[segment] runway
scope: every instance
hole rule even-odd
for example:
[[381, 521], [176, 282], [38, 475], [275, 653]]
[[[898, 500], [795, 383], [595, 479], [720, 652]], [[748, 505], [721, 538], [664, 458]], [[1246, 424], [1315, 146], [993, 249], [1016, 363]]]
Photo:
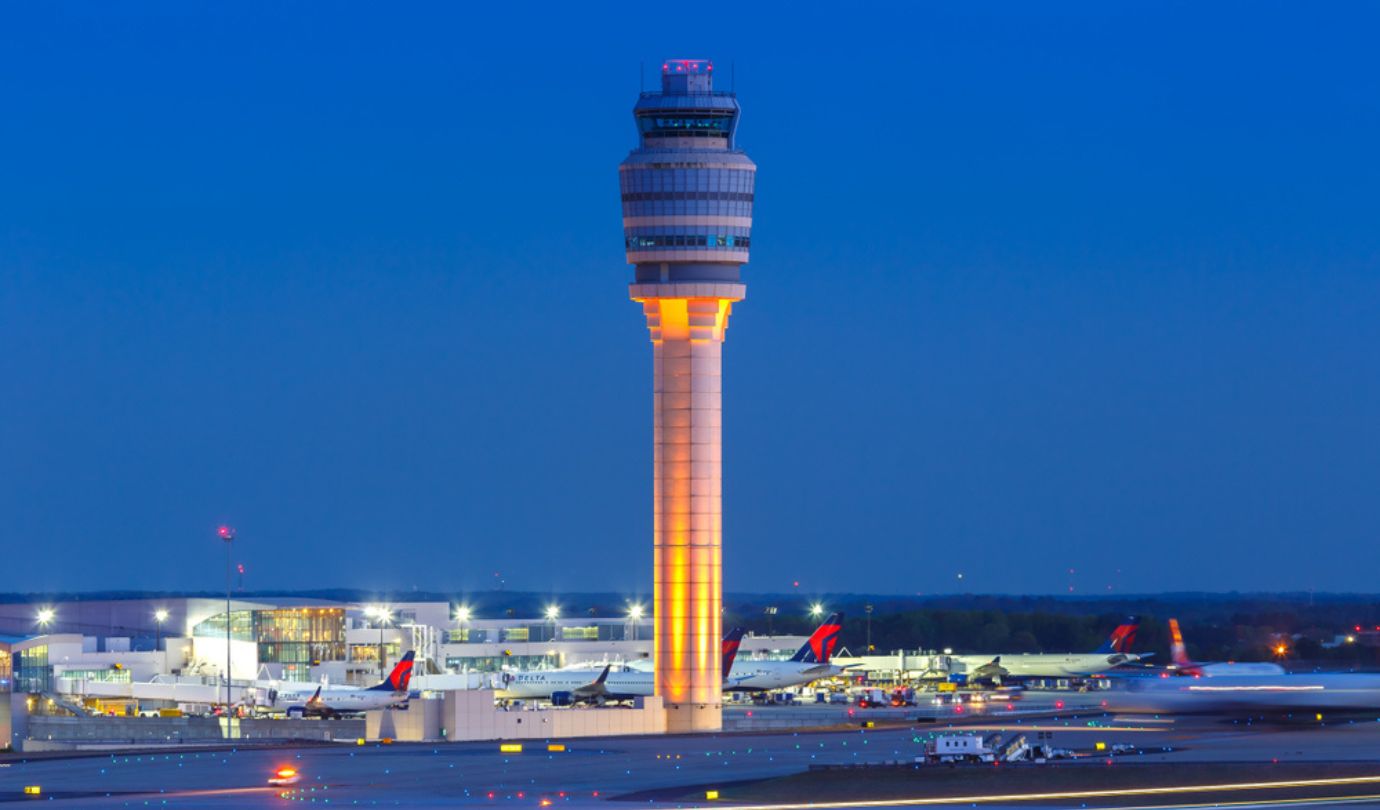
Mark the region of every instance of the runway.
[[[291, 802], [357, 806], [424, 807], [479, 805], [511, 807], [652, 805], [670, 807], [687, 805], [801, 807], [985, 806], [1202, 807], [1380, 806], [1380, 721], [1283, 725], [1250, 725], [1202, 717], [1164, 725], [1100, 716], [975, 725], [970, 729], [1049, 735], [1053, 745], [1092, 753], [1097, 743], [1136, 745], [1143, 753], [1114, 760], [1091, 754], [1080, 763], [1039, 766], [1003, 766], [1010, 772], [986, 777], [992, 766], [926, 772], [894, 769], [895, 794], [860, 802], [857, 776], [795, 798], [790, 780], [826, 778], [809, 766], [909, 762], [921, 752], [926, 736], [946, 729], [931, 723], [876, 729], [568, 740], [563, 751], [548, 751], [545, 743], [525, 742], [522, 753], [500, 752], [498, 743], [339, 746], [5, 759], [0, 767], [0, 800], [21, 799], [24, 785], [40, 786], [49, 804], [76, 807], [254, 808], [290, 806], [266, 781], [272, 770], [290, 763], [303, 777], [290, 793]], [[1186, 784], [1217, 769], [1231, 778], [1197, 780], [1193, 791], [1178, 783], [1133, 793], [1124, 786], [1069, 788], [1099, 772], [1178, 778]], [[1293, 775], [1281, 780], [1270, 776], [1300, 763], [1340, 763], [1329, 767], [1349, 769], [1328, 782]], [[1001, 780], [1013, 780], [1021, 782], [1019, 790], [1003, 790]], [[708, 789], [721, 792], [718, 802], [704, 802]], [[1290, 787], [1259, 787], [1280, 780]]]

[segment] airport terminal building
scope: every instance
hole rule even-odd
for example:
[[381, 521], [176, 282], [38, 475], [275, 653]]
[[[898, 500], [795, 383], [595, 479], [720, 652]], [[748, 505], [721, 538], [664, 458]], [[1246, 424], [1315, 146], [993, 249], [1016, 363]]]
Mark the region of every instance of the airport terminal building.
[[[510, 670], [554, 669], [585, 664], [651, 661], [654, 617], [531, 617], [477, 618], [446, 601], [379, 605], [296, 599], [230, 601], [201, 598], [134, 598], [0, 605], [0, 690], [17, 694], [80, 694], [84, 683], [137, 683], [160, 679], [210, 684], [223, 682], [228, 659], [231, 682], [270, 680], [370, 685], [382, 679], [381, 670], [414, 650], [418, 675], [471, 674], [475, 685], [488, 683], [484, 676]], [[805, 641], [800, 635], [744, 638], [740, 651], [744, 657], [789, 655]]]

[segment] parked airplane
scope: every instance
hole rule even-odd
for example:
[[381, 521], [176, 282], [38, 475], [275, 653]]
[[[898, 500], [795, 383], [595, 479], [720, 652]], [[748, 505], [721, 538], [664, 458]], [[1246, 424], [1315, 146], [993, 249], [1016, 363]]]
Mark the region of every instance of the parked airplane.
[[612, 665], [606, 665], [600, 670], [575, 669], [503, 673], [503, 688], [496, 690], [496, 696], [503, 699], [548, 699], [559, 693], [564, 693], [576, 700], [623, 700], [652, 695], [654, 691], [654, 675], [650, 672], [634, 670], [612, 672]]
[[843, 613], [833, 613], [825, 620], [789, 660], [738, 660], [728, 669], [723, 687], [725, 691], [762, 691], [804, 685], [823, 678], [843, 674], [844, 668], [829, 663], [837, 645], [842, 626]]
[[[842, 615], [835, 612], [820, 626], [793, 657], [787, 661], [771, 660], [745, 660], [735, 657], [744, 631], [737, 627], [725, 637], [721, 648], [724, 676], [723, 691], [762, 691], [806, 684], [818, 679], [842, 673], [843, 669], [828, 663], [838, 642]], [[655, 674], [644, 670], [613, 671], [610, 666], [601, 670], [577, 669], [505, 673], [505, 687], [496, 693], [497, 697], [507, 699], [544, 699], [558, 693], [568, 693], [574, 700], [623, 700], [655, 694]]]
[[[637, 669], [628, 669], [613, 676], [610, 683], [610, 666], [605, 665], [598, 678], [569, 690], [571, 700], [584, 702], [593, 701], [626, 700], [633, 697], [643, 697], [654, 693], [653, 673]], [[738, 651], [738, 643], [742, 642], [742, 628], [733, 628], [723, 639], [719, 652], [723, 675], [727, 676]]]
[[1171, 637], [1171, 671], [1178, 675], [1215, 677], [1220, 676], [1270, 676], [1285, 675], [1285, 670], [1277, 664], [1265, 662], [1246, 662], [1196, 663], [1189, 659], [1177, 619], [1171, 617], [1168, 621]]
[[1085, 677], [1102, 673], [1124, 664], [1133, 663], [1148, 659], [1149, 654], [1136, 654], [1131, 651], [1138, 627], [1137, 617], [1128, 617], [1126, 622], [1116, 627], [1105, 643], [1092, 653], [1082, 654], [1002, 654], [994, 656], [952, 656], [953, 660], [962, 663], [970, 680], [985, 680], [999, 683], [1003, 680], [1026, 678], [1056, 678]]
[[313, 689], [308, 683], [298, 687], [281, 683], [274, 687], [257, 687], [252, 690], [252, 704], [255, 708], [284, 712], [290, 716], [313, 716], [328, 717], [346, 714], [355, 714], [406, 703], [415, 655], [415, 651], [408, 651], [397, 663], [385, 680], [371, 687], [333, 686], [318, 685]]

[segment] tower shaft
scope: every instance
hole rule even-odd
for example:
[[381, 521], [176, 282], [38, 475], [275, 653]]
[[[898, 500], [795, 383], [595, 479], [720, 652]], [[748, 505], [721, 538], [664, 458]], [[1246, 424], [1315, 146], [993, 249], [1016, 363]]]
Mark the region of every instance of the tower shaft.
[[667, 703], [669, 727], [678, 730], [712, 730], [720, 727], [721, 691], [722, 580], [721, 569], [722, 513], [722, 374], [722, 347], [732, 303], [743, 298], [742, 284], [646, 285], [633, 285], [631, 296], [642, 304], [653, 344], [654, 452], [654, 586], [656, 690]]

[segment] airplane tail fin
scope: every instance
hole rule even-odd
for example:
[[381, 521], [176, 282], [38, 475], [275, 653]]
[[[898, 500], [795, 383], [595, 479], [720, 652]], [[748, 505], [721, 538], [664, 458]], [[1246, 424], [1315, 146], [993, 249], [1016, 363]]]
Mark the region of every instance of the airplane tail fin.
[[814, 632], [807, 641], [790, 660], [797, 662], [820, 664], [827, 664], [837, 645], [842, 624], [843, 614], [837, 612], [830, 615]]
[[606, 665], [601, 673], [595, 681], [594, 684], [598, 686], [603, 686], [607, 680], [611, 669], [611, 665]]
[[726, 680], [729, 676], [744, 633], [744, 628], [737, 627], [730, 630], [722, 641], [722, 677]]
[[415, 651], [409, 650], [397, 663], [385, 680], [369, 689], [376, 691], [403, 692], [408, 690], [413, 669]]
[[1095, 652], [1100, 653], [1114, 653], [1131, 654], [1139, 624], [1136, 616], [1129, 616], [1126, 621], [1115, 628], [1107, 639]]
[[1171, 639], [1170, 651], [1172, 664], [1181, 669], [1193, 666], [1193, 662], [1189, 659], [1177, 619], [1171, 617], [1168, 621]]

